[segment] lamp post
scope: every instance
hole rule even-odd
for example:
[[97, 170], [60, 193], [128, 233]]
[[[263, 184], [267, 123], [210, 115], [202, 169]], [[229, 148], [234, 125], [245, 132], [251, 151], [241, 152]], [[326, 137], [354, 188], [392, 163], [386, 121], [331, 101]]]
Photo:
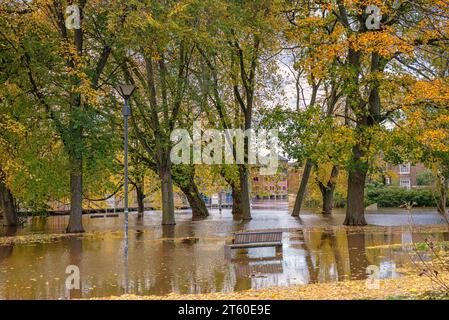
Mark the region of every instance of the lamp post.
[[125, 217], [124, 234], [124, 273], [125, 289], [125, 293], [129, 293], [128, 278], [128, 119], [131, 114], [131, 110], [129, 106], [129, 99], [135, 90], [137, 88], [133, 85], [119, 85], [116, 89], [123, 98], [124, 100], [124, 106], [122, 110], [122, 114], [124, 118], [124, 213]]
[[124, 106], [122, 110], [122, 114], [124, 118], [124, 204], [125, 226], [125, 238], [127, 241], [128, 233], [128, 119], [131, 114], [131, 110], [129, 106], [129, 99], [135, 90], [137, 88], [132, 84], [130, 85], [119, 85], [116, 89], [123, 98], [124, 100]]

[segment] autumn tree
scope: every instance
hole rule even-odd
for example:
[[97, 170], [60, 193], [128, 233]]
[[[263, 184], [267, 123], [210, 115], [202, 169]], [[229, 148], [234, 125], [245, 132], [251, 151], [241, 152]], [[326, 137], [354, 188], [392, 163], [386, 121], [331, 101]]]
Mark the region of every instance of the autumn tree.
[[[309, 19], [310, 24], [331, 31], [326, 39], [312, 54], [317, 54], [323, 58], [317, 60], [318, 65], [327, 64], [332, 60], [336, 60], [339, 66], [338, 76], [342, 82], [342, 97], [345, 102], [345, 116], [348, 126], [353, 128], [354, 143], [352, 147], [352, 156], [345, 166], [348, 172], [348, 186], [345, 225], [366, 225], [364, 214], [364, 191], [367, 175], [370, 169], [370, 159], [377, 150], [373, 141], [378, 131], [382, 131], [385, 123], [400, 107], [390, 102], [391, 91], [387, 84], [396, 81], [398, 76], [391, 69], [397, 58], [409, 55], [419, 42], [412, 30], [417, 30], [421, 18], [420, 7], [412, 2], [404, 1], [374, 1], [368, 4], [364, 1], [349, 1], [337, 0], [324, 2], [318, 1], [304, 1], [300, 7], [311, 9], [315, 12]], [[293, 12], [291, 19], [296, 24], [309, 24]]]
[[449, 93], [449, 59], [448, 50], [449, 28], [449, 3], [445, 1], [424, 1], [415, 4], [419, 19], [419, 29], [410, 30], [410, 35], [403, 40], [414, 46], [413, 54], [396, 58], [395, 72], [404, 74], [398, 94], [394, 95], [396, 103], [402, 105], [402, 112], [394, 120], [394, 129], [390, 138], [391, 148], [387, 154], [392, 162], [421, 162], [431, 169], [436, 177], [437, 205], [438, 211], [446, 218], [447, 193], [449, 181], [449, 150], [447, 146], [449, 117], [448, 111]]
[[[111, 16], [121, 21], [125, 19], [127, 6], [111, 2], [108, 7], [101, 1], [82, 0], [72, 3], [56, 0], [50, 1], [16, 2], [2, 5], [2, 15], [7, 21], [7, 42], [16, 53], [21, 66], [19, 71], [21, 76], [19, 84], [23, 90], [30, 93], [37, 104], [36, 112], [43, 110], [63, 144], [64, 151], [67, 156], [70, 185], [70, 220], [67, 228], [67, 232], [83, 232], [82, 218], [83, 184], [83, 172], [86, 168], [82, 160], [88, 159], [90, 169], [105, 149], [98, 146], [107, 141], [109, 135], [103, 136], [103, 130], [107, 115], [103, 109], [108, 105], [103, 86], [102, 76], [107, 67], [107, 63], [111, 53], [111, 45], [116, 35], [108, 30], [108, 20]], [[74, 11], [78, 13], [79, 23], [73, 30], [66, 24], [66, 10], [69, 5], [77, 5]]]
[[[344, 106], [345, 93], [346, 87], [344, 75], [346, 70], [344, 55], [340, 42], [344, 33], [344, 27], [336, 23], [335, 16], [329, 13], [333, 2], [296, 1], [285, 3], [282, 11], [284, 18], [284, 22], [282, 30], [283, 48], [284, 54], [278, 59], [293, 79], [294, 91], [294, 105], [286, 111], [288, 115], [284, 117], [297, 119], [297, 124], [291, 124], [292, 120], [287, 120], [289, 126], [293, 125], [296, 129], [287, 129], [288, 133], [283, 140], [285, 149], [303, 168], [300, 184], [291, 216], [299, 216], [302, 203], [304, 199], [307, 185], [313, 168], [316, 182], [322, 195], [323, 208], [322, 212], [326, 214], [331, 212], [333, 205], [333, 196], [336, 186], [336, 182], [341, 168], [345, 166], [348, 160], [347, 147], [351, 142], [349, 109]], [[306, 120], [310, 112], [315, 113], [315, 119]]]
[[[162, 204], [162, 225], [175, 225], [174, 206], [173, 175], [170, 155], [172, 147], [171, 133], [179, 124], [179, 120], [182, 113], [189, 110], [187, 105], [188, 99], [187, 95], [191, 79], [191, 67], [194, 63], [194, 50], [195, 44], [191, 36], [197, 25], [195, 17], [197, 2], [183, 2], [166, 4], [162, 1], [144, 1], [135, 4], [135, 9], [131, 14], [123, 36], [117, 49], [116, 62], [120, 67], [125, 81], [136, 84], [139, 88], [134, 97], [132, 107], [133, 111], [132, 126], [135, 134], [146, 153], [147, 163], [159, 175], [161, 182]], [[193, 177], [191, 171], [187, 176]]]
[[0, 147], [2, 150], [0, 157], [0, 207], [4, 220], [4, 225], [9, 226], [17, 226], [18, 221], [16, 205], [16, 201], [11, 190], [10, 184], [10, 180], [12, 173], [17, 165], [17, 158], [8, 158], [15, 154], [17, 150], [14, 147], [18, 140], [23, 139], [23, 126], [8, 117], [3, 113], [0, 122]]
[[[268, 35], [273, 35], [273, 28], [277, 9], [275, 1], [244, 2], [222, 1], [207, 2], [205, 14], [212, 18], [204, 21], [198, 37], [197, 48], [201, 55], [204, 66], [202, 70], [203, 84], [202, 90], [208, 102], [215, 110], [214, 114], [207, 115], [214, 127], [225, 129], [240, 129], [244, 131], [254, 129], [254, 114], [257, 103], [262, 103], [256, 95], [264, 80], [263, 71], [265, 67], [262, 62], [263, 57], [268, 58], [271, 51], [276, 47], [276, 42]], [[222, 167], [221, 173], [232, 188], [233, 205], [232, 213], [234, 217], [246, 220], [251, 219], [250, 205], [248, 156], [250, 147], [248, 135], [245, 135], [243, 145], [244, 159], [243, 164], [230, 164]], [[235, 137], [227, 137], [226, 142], [232, 145], [234, 161], [237, 163], [236, 153], [237, 147]]]
[[342, 103], [343, 91], [343, 83], [340, 79], [341, 65], [335, 56], [327, 56], [323, 54], [322, 49], [323, 43], [334, 41], [337, 32], [324, 21], [320, 21], [321, 17], [315, 17], [316, 12], [313, 8], [305, 8], [287, 7], [284, 13], [286, 26], [283, 30], [284, 45], [283, 54], [278, 56], [278, 63], [287, 71], [287, 75], [293, 80], [288, 84], [292, 85], [293, 102], [290, 106], [287, 101], [274, 109], [268, 108], [265, 112], [265, 124], [272, 128], [280, 128], [280, 138], [284, 151], [299, 165], [303, 165], [301, 180], [293, 208], [292, 216], [299, 216], [312, 168], [315, 180], [322, 195], [323, 213], [327, 214], [331, 213], [333, 205], [333, 197], [340, 168], [347, 159], [347, 148], [350, 132], [343, 127], [347, 125], [345, 118], [346, 111]]

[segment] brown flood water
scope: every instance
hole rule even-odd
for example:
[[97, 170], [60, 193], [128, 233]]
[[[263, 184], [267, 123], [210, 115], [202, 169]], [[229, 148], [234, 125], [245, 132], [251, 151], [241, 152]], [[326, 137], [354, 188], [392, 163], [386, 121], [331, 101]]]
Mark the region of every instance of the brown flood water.
[[[253, 208], [253, 220], [245, 223], [232, 220], [229, 210], [223, 210], [222, 214], [212, 209], [210, 218], [200, 221], [191, 221], [189, 211], [180, 211], [177, 215], [177, 225], [173, 227], [160, 227], [160, 214], [148, 211], [142, 220], [131, 214], [127, 263], [124, 254], [124, 241], [122, 231], [123, 217], [92, 219], [88, 216], [84, 217], [86, 231], [99, 231], [98, 236], [65, 238], [50, 243], [24, 244], [0, 246], [0, 299], [62, 299], [98, 297], [122, 294], [126, 292], [142, 295], [158, 295], [170, 293], [192, 293], [225, 292], [267, 287], [358, 279], [366, 279], [366, 267], [373, 264], [380, 268], [380, 278], [401, 277], [400, 269], [410, 264], [412, 254], [409, 246], [385, 246], [395, 244], [409, 244], [413, 241], [422, 242], [425, 236], [440, 241], [449, 241], [449, 233], [437, 232], [425, 235], [411, 233], [408, 228], [409, 217], [404, 210], [381, 210], [367, 214], [368, 224], [390, 226], [404, 225], [404, 228], [385, 228], [381, 231], [349, 232], [342, 229], [330, 229], [325, 226], [340, 225], [344, 217], [339, 210], [331, 218], [306, 212], [301, 219], [290, 218], [285, 202], [264, 202], [255, 204]], [[257, 248], [234, 250], [232, 260], [225, 260], [223, 246], [235, 230], [284, 229], [282, 252], [276, 254], [275, 248]], [[17, 235], [37, 233], [62, 233], [68, 217], [32, 218], [24, 228], [16, 231]], [[67, 290], [65, 286], [67, 265], [76, 265], [80, 268], [81, 286], [79, 290]], [[415, 224], [442, 224], [441, 218], [434, 212], [422, 210], [414, 213], [413, 220]], [[11, 231], [0, 229], [0, 235]]]

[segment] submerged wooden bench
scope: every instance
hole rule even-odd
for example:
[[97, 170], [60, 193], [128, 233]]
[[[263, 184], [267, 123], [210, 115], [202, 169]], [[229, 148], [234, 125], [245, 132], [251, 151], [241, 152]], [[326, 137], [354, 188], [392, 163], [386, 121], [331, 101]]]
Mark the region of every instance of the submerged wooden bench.
[[270, 232], [244, 232], [236, 233], [234, 238], [231, 244], [225, 245], [225, 256], [229, 257], [231, 253], [231, 249], [245, 248], [264, 247], [270, 247], [274, 246], [277, 249], [282, 246], [282, 232], [277, 232], [274, 231]]

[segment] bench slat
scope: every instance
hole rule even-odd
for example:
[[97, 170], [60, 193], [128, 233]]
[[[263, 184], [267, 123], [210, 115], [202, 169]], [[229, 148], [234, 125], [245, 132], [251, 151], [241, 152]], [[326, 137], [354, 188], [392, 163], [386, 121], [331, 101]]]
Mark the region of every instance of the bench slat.
[[260, 242], [256, 243], [252, 243], [236, 244], [230, 244], [229, 247], [233, 249], [242, 248], [250, 248], [263, 247], [282, 246], [282, 243], [280, 242]]
[[234, 241], [234, 244], [260, 243], [264, 243], [265, 242], [269, 243], [274, 242], [281, 242], [282, 240], [282, 232], [245, 232], [241, 233], [236, 233]]

